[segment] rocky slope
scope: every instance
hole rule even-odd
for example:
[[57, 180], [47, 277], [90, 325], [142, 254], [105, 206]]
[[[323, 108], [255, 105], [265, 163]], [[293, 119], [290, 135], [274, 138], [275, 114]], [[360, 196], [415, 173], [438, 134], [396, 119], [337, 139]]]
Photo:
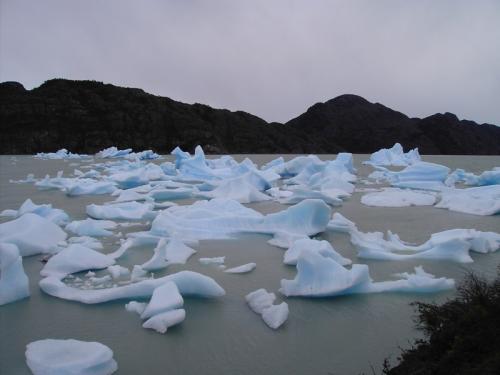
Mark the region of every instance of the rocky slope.
[[418, 147], [423, 154], [485, 154], [500, 155], [500, 127], [485, 124], [479, 125], [471, 121], [461, 121], [453, 114], [438, 114], [422, 119], [411, 118], [377, 103], [371, 103], [356, 95], [344, 95], [312, 106], [303, 114], [285, 124], [269, 123], [255, 116], [241, 111], [233, 112], [200, 104], [191, 105], [146, 93], [141, 89], [124, 88], [93, 81], [76, 81], [53, 79], [32, 90], [25, 90], [21, 84], [14, 82], [0, 83], [0, 154], [30, 154], [57, 150], [64, 147], [76, 153], [93, 153], [112, 145], [122, 148], [131, 147], [135, 150], [152, 149], [161, 153], [169, 153], [176, 145], [191, 151], [200, 143], [208, 153], [335, 153], [341, 151], [369, 153], [399, 142], [406, 148]]

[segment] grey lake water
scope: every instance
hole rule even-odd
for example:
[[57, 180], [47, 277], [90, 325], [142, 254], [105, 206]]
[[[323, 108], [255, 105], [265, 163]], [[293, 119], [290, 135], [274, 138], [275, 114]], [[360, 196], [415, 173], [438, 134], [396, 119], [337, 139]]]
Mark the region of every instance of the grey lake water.
[[[278, 293], [281, 278], [293, 279], [296, 268], [282, 264], [284, 250], [267, 244], [267, 235], [245, 235], [234, 240], [202, 241], [195, 248], [198, 252], [184, 265], [171, 266], [163, 272], [156, 273], [156, 277], [186, 269], [196, 271], [212, 277], [226, 290], [227, 295], [216, 300], [185, 298], [186, 320], [163, 335], [143, 328], [139, 316], [124, 309], [126, 301], [89, 305], [67, 301], [44, 294], [38, 287], [41, 267], [40, 256], [25, 257], [23, 261], [25, 270], [30, 279], [30, 298], [0, 307], [0, 375], [29, 374], [24, 355], [27, 343], [46, 338], [71, 338], [88, 341], [98, 341], [110, 347], [119, 366], [117, 374], [354, 374], [379, 372], [385, 358], [395, 359], [400, 352], [399, 347], [407, 347], [420, 333], [414, 328], [412, 301], [441, 302], [454, 296], [454, 291], [432, 294], [384, 294], [358, 295], [319, 299], [285, 298]], [[472, 228], [485, 231], [500, 231], [499, 215], [486, 217], [452, 212], [431, 207], [387, 208], [366, 207], [360, 203], [361, 192], [357, 192], [341, 206], [333, 209], [356, 223], [361, 231], [393, 231], [406, 241], [417, 243], [425, 242], [432, 233], [453, 228]], [[92, 203], [102, 203], [113, 199], [108, 195], [100, 196], [67, 197], [60, 191], [40, 191], [31, 184], [13, 184], [9, 180], [24, 179], [29, 172], [38, 178], [64, 170], [66, 175], [89, 161], [37, 160], [30, 156], [0, 156], [0, 209], [16, 209], [29, 197], [37, 204], [48, 203], [63, 209], [74, 219], [85, 219], [85, 205]], [[485, 255], [472, 253], [474, 263], [465, 265], [446, 261], [369, 261], [358, 259], [347, 235], [327, 232], [316, 237], [330, 241], [338, 252], [358, 263], [368, 264], [374, 281], [389, 280], [394, 273], [410, 271], [418, 265], [439, 277], [450, 277], [460, 281], [466, 272], [471, 270], [489, 278], [494, 276], [500, 263], [500, 252]], [[245, 304], [244, 295], [261, 287], [276, 293], [278, 303], [284, 300], [289, 304], [290, 314], [287, 322], [277, 331], [272, 330]], [[500, 157], [464, 156], [423, 156], [424, 161], [431, 161], [477, 173], [500, 165]], [[198, 257], [226, 256], [227, 267], [256, 262], [258, 267], [249, 274], [227, 274], [214, 266], [200, 265]], [[152, 247], [133, 248], [117, 262], [125, 267], [143, 263], [152, 256]], [[287, 207], [273, 201], [247, 205], [263, 213], [279, 211]], [[360, 163], [369, 156], [355, 154], [355, 165], [361, 178], [366, 177], [373, 169]], [[235, 155], [237, 161], [247, 156], [260, 165], [272, 159], [277, 155]], [[118, 248], [117, 237], [104, 240], [106, 253]], [[146, 225], [121, 228], [123, 233], [147, 229]], [[320, 155], [323, 160], [333, 159], [335, 155]], [[373, 187], [359, 183], [357, 187]]]

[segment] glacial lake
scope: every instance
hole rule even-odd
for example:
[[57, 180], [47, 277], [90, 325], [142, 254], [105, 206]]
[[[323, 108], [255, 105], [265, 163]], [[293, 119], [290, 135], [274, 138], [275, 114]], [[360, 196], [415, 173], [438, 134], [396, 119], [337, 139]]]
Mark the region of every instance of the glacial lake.
[[[185, 298], [186, 320], [163, 335], [143, 328], [138, 316], [125, 310], [125, 300], [95, 305], [86, 305], [55, 298], [45, 294], [38, 288], [41, 256], [24, 257], [23, 261], [25, 270], [30, 279], [30, 298], [0, 307], [0, 375], [30, 374], [24, 355], [27, 344], [36, 340], [50, 338], [98, 341], [110, 347], [118, 364], [117, 374], [167, 374], [171, 375], [218, 374], [371, 374], [373, 369], [378, 373], [385, 358], [395, 359], [400, 352], [399, 347], [406, 347], [420, 334], [414, 327], [412, 301], [441, 302], [454, 296], [454, 291], [431, 294], [384, 294], [356, 295], [322, 299], [286, 298], [278, 292], [281, 278], [294, 279], [296, 268], [282, 264], [284, 250], [267, 244], [267, 235], [244, 235], [235, 240], [202, 241], [195, 248], [198, 252], [184, 265], [175, 265], [156, 273], [156, 277], [186, 269], [199, 272], [215, 279], [226, 291], [226, 295], [218, 299]], [[356, 192], [342, 206], [333, 209], [356, 223], [361, 231], [392, 231], [408, 242], [423, 243], [433, 233], [454, 228], [471, 228], [479, 230], [500, 232], [500, 216], [477, 216], [429, 207], [389, 208], [366, 207], [360, 203], [361, 192]], [[31, 172], [38, 178], [63, 170], [67, 176], [76, 168], [89, 164], [93, 160], [37, 160], [30, 156], [0, 156], [0, 209], [17, 209], [29, 197], [37, 204], [49, 203], [66, 211], [72, 219], [85, 219], [85, 205], [112, 201], [110, 195], [70, 197], [59, 191], [40, 191], [31, 184], [15, 184], [8, 181], [23, 179]], [[490, 278], [494, 276], [500, 263], [500, 253], [484, 254], [471, 253], [474, 263], [464, 265], [448, 261], [370, 261], [358, 259], [347, 234], [327, 232], [315, 237], [330, 241], [338, 252], [357, 263], [368, 264], [374, 281], [391, 280], [394, 273], [411, 271], [419, 265], [436, 276], [454, 278], [458, 283], [469, 270]], [[276, 331], [271, 330], [246, 304], [244, 295], [259, 288], [264, 288], [277, 294], [277, 304], [284, 300], [289, 304], [290, 314], [286, 323]], [[500, 157], [470, 156], [423, 156], [423, 160], [478, 173], [500, 165]], [[226, 256], [226, 265], [230, 267], [252, 262], [257, 263], [257, 267], [252, 273], [239, 275], [225, 273], [215, 266], [200, 265], [199, 257]], [[152, 254], [152, 245], [132, 249], [117, 263], [128, 267], [145, 262]], [[273, 201], [247, 205], [263, 213], [277, 212], [287, 207]], [[364, 179], [374, 169], [360, 164], [368, 155], [354, 155], [359, 178]], [[277, 155], [234, 155], [238, 161], [247, 156], [260, 165], [273, 159]], [[119, 246], [116, 237], [104, 240], [105, 252], [111, 252]], [[119, 229], [124, 233], [147, 229], [146, 224]], [[335, 155], [317, 155], [323, 160], [334, 159]], [[357, 183], [357, 187], [374, 187]], [[284, 155], [287, 160], [297, 155]], [[177, 201], [183, 205], [193, 201]], [[96, 276], [107, 274], [101, 270]]]

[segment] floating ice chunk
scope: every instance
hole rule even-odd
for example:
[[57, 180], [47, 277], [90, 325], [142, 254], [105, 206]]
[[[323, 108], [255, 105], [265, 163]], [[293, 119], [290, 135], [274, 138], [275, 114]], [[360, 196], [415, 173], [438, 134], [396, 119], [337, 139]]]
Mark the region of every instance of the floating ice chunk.
[[294, 280], [281, 280], [281, 287], [280, 292], [287, 296], [324, 297], [358, 293], [399, 292], [435, 292], [449, 289], [454, 287], [454, 280], [442, 278], [437, 279], [421, 275], [416, 275], [403, 280], [379, 282], [373, 282], [369, 274], [368, 266], [356, 264], [349, 270], [343, 267], [332, 259], [324, 257], [316, 252], [304, 250], [299, 257], [297, 265], [297, 274]]
[[58, 225], [63, 225], [69, 221], [69, 217], [63, 210], [59, 209], [54, 209], [51, 204], [46, 204], [38, 205], [33, 203], [31, 199], [27, 199], [20, 207], [18, 210], [5, 210], [0, 213], [0, 216], [3, 216], [16, 218], [21, 216], [27, 213], [31, 213], [36, 214], [49, 220]]
[[250, 307], [254, 312], [258, 314], [262, 314], [264, 310], [272, 306], [276, 298], [275, 294], [267, 292], [265, 289], [262, 288], [247, 294], [245, 298]]
[[150, 301], [141, 315], [141, 319], [147, 319], [153, 316], [161, 313], [179, 308], [183, 306], [184, 301], [178, 290], [178, 289], [175, 283], [169, 281], [158, 287], [153, 291], [152, 297]]
[[149, 180], [144, 170], [141, 167], [141, 169], [130, 171], [115, 173], [110, 176], [109, 175], [109, 179], [117, 184], [119, 188], [124, 189], [128, 189], [147, 184]]
[[201, 259], [200, 257], [199, 262], [205, 265], [214, 264], [220, 265], [225, 263], [225, 256], [221, 256], [223, 257], [202, 258]]
[[494, 215], [500, 213], [500, 185], [492, 185], [488, 186], [484, 186], [464, 189], [449, 189], [441, 193], [441, 200], [434, 206], [437, 208], [445, 208], [453, 211], [477, 215]]
[[108, 375], [114, 373], [118, 367], [116, 362], [113, 358], [113, 352], [106, 346], [97, 342], [88, 342], [70, 339], [66, 340], [47, 339], [35, 341], [27, 345], [26, 356], [27, 364], [34, 375], [62, 374], [77, 374]]
[[193, 189], [186, 187], [180, 187], [172, 189], [162, 188], [154, 189], [147, 195], [151, 198], [156, 201], [172, 200], [187, 199], [193, 197]]
[[497, 167], [492, 170], [482, 172], [479, 176], [472, 173], [467, 173], [462, 169], [458, 169], [449, 175], [446, 181], [446, 185], [451, 186], [458, 182], [463, 182], [467, 185], [483, 186], [488, 185], [500, 185], [500, 167]]
[[16, 301], [27, 297], [30, 295], [28, 278], [24, 271], [22, 262], [22, 258], [16, 245], [4, 243], [0, 243], [0, 305], [2, 305]]
[[363, 163], [366, 164], [388, 166], [406, 166], [421, 161], [421, 158], [418, 151], [418, 148], [412, 149], [406, 153], [404, 153], [403, 148], [400, 143], [396, 143], [392, 148], [388, 149], [383, 148], [372, 154], [371, 155], [369, 160]]
[[262, 314], [262, 318], [269, 327], [273, 329], [277, 329], [287, 320], [289, 312], [288, 304], [285, 302], [280, 303], [282, 304], [277, 305], [273, 305], [263, 310]]
[[270, 187], [265, 179], [256, 173], [252, 172], [249, 172], [244, 175], [222, 181], [214, 190], [202, 193], [198, 193], [198, 196], [209, 198], [223, 198], [232, 199], [242, 203], [247, 203], [264, 201], [272, 199], [271, 197], [263, 193], [259, 190], [259, 186], [263, 190]]
[[125, 277], [130, 275], [130, 271], [128, 268], [118, 265], [112, 265], [107, 268], [108, 271], [111, 275], [113, 279], [118, 279], [121, 277]]
[[112, 194], [114, 195], [118, 195], [118, 197], [111, 203], [117, 203], [135, 201], [146, 201], [151, 199], [148, 194], [141, 193], [131, 189], [128, 190], [117, 190]]
[[49, 220], [33, 213], [27, 213], [14, 220], [0, 224], [0, 242], [15, 244], [18, 248], [21, 256], [28, 256], [43, 253], [50, 253], [57, 249], [58, 243], [65, 240], [67, 235], [61, 228]]
[[285, 162], [283, 157], [279, 157], [265, 164], [261, 167], [261, 170], [267, 170], [272, 168], [274, 169], [279, 166], [284, 165]]
[[330, 205], [335, 206], [339, 206], [343, 203], [341, 198], [349, 197], [347, 196], [351, 195], [342, 190], [328, 190], [318, 191], [302, 188], [295, 188], [291, 190], [292, 194], [288, 197], [280, 199], [280, 203], [285, 204], [295, 204], [300, 202], [306, 199], [317, 199], [321, 200]]
[[77, 221], [73, 221], [65, 227], [66, 230], [71, 232], [80, 236], [87, 236], [104, 237], [114, 235], [110, 230], [116, 229], [117, 225], [115, 222], [107, 220], [95, 220], [90, 218], [86, 218], [88, 219]]
[[304, 249], [317, 252], [325, 257], [329, 257], [337, 262], [342, 265], [349, 265], [352, 263], [350, 259], [345, 258], [337, 252], [336, 252], [328, 241], [324, 240], [317, 240], [306, 238], [308, 239], [300, 239], [294, 242], [288, 250], [284, 254], [284, 263], [290, 265], [296, 265], [300, 254]]
[[143, 269], [150, 271], [161, 269], [166, 267], [170, 264], [185, 264], [191, 255], [197, 252], [192, 249], [179, 240], [174, 238], [169, 241], [166, 239], [161, 239], [155, 249], [153, 257], [148, 261], [142, 265]]
[[328, 229], [334, 231], [340, 232], [349, 233], [354, 230], [357, 230], [355, 223], [349, 220], [339, 213], [338, 212], [333, 214], [333, 218], [329, 221], [328, 225]]
[[71, 237], [67, 240], [68, 244], [79, 244], [88, 248], [95, 250], [100, 250], [104, 249], [102, 243], [98, 240], [92, 237], [86, 236], [81, 236], [77, 237]]
[[124, 157], [128, 155], [132, 152], [132, 149], [119, 150], [117, 147], [113, 146], [108, 148], [107, 148], [100, 151], [100, 152], [96, 153], [96, 157], [101, 158], [113, 158]]
[[321, 200], [305, 200], [298, 204], [278, 213], [263, 215], [254, 210], [245, 207], [233, 200], [213, 199], [209, 201], [199, 201], [189, 206], [182, 206], [172, 207], [161, 212], [152, 223], [151, 234], [164, 237], [177, 236], [188, 239], [205, 239], [226, 238], [239, 233], [248, 232], [273, 234], [279, 232], [295, 233], [299, 235], [312, 235], [324, 230], [329, 220], [331, 209]]
[[407, 167], [401, 171], [397, 172], [393, 172], [389, 171], [385, 172], [391, 184], [400, 183], [410, 181], [435, 181], [444, 182], [446, 179], [450, 170], [448, 167], [438, 164], [426, 162], [418, 162], [414, 164]]
[[274, 187], [267, 190], [266, 191], [267, 194], [274, 198], [280, 199], [281, 198], [287, 198], [294, 194], [292, 193], [294, 192], [287, 190], [282, 190], [278, 187]]
[[469, 263], [473, 261], [469, 254], [470, 244], [469, 242], [459, 239], [453, 239], [448, 241], [438, 244], [430, 249], [410, 254], [401, 254], [385, 251], [381, 251], [377, 249], [363, 248], [358, 253], [359, 258], [383, 260], [398, 260], [421, 259], [444, 260], [449, 260], [461, 263]]
[[435, 194], [405, 190], [399, 189], [389, 188], [382, 191], [369, 193], [361, 197], [361, 203], [368, 206], [381, 207], [400, 207], [433, 205], [436, 200]]
[[89, 157], [89, 155], [81, 154], [77, 154], [69, 152], [68, 150], [63, 148], [64, 149], [61, 149], [56, 152], [42, 153], [44, 152], [38, 153], [34, 156], [35, 158], [44, 159], [60, 160], [65, 159], [78, 159], [82, 158]]
[[45, 277], [51, 276], [56, 278], [63, 279], [65, 276], [73, 273], [87, 270], [107, 268], [115, 263], [115, 260], [106, 255], [78, 244], [74, 244], [69, 246], [50, 258], [41, 271], [40, 274]]
[[271, 245], [286, 249], [288, 249], [295, 241], [300, 239], [309, 238], [308, 236], [302, 235], [298, 235], [291, 233], [282, 232], [278, 232], [273, 235], [273, 238], [267, 241]]
[[125, 308], [127, 311], [136, 313], [139, 315], [141, 315], [144, 311], [146, 307], [146, 305], [148, 304], [135, 301], [131, 301], [125, 305]]
[[247, 273], [253, 271], [256, 267], [256, 263], [248, 263], [237, 267], [229, 268], [231, 269], [227, 269], [223, 272], [230, 273]]
[[120, 220], [143, 220], [155, 218], [156, 214], [153, 210], [154, 205], [149, 203], [127, 202], [119, 203], [108, 205], [98, 205], [92, 204], [87, 206], [86, 211], [89, 216], [97, 219]]
[[145, 280], [147, 275], [147, 270], [143, 269], [142, 266], [138, 265], [134, 265], [131, 274], [131, 281], [134, 282]]
[[110, 282], [112, 279], [113, 278], [109, 275], [104, 275], [106, 276], [98, 277], [90, 277], [89, 280], [91, 284], [96, 285], [101, 285]]
[[104, 289], [96, 290], [83, 290], [70, 287], [66, 285], [56, 277], [48, 277], [41, 280], [39, 284], [40, 288], [46, 293], [55, 297], [88, 304], [93, 304], [107, 302], [120, 299], [145, 298], [150, 297], [156, 288], [168, 281], [173, 281], [177, 286], [182, 296], [194, 296], [211, 298], [223, 296], [225, 293], [224, 289], [211, 278], [195, 272], [187, 271], [186, 270], [156, 279], [150, 279], [127, 285]]
[[74, 175], [80, 178], [96, 178], [100, 177], [100, 172], [96, 171], [97, 170], [92, 169], [86, 172], [83, 172], [77, 169], [74, 170]]
[[107, 181], [98, 181], [85, 179], [81, 179], [70, 182], [64, 189], [68, 196], [91, 195], [97, 195], [108, 194], [113, 193], [116, 189], [115, 183]]
[[128, 159], [149, 160], [154, 160], [160, 158], [160, 155], [159, 155], [151, 150], [143, 150], [145, 151], [131, 153], [125, 156]]
[[153, 329], [158, 332], [162, 334], [166, 332], [169, 327], [173, 326], [182, 322], [185, 318], [185, 309], [177, 309], [164, 312], [153, 316], [143, 323], [143, 328]]

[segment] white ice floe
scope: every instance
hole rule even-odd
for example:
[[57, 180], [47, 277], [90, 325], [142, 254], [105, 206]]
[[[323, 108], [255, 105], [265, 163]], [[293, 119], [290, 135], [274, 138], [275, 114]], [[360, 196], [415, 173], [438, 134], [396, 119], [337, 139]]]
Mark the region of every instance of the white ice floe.
[[419, 162], [409, 166], [398, 172], [387, 171], [386, 174], [391, 184], [395, 184], [403, 182], [414, 181], [433, 181], [444, 182], [446, 179], [450, 170], [448, 167], [439, 164], [426, 162]]
[[209, 258], [205, 257], [206, 258], [200, 258], [199, 261], [202, 264], [206, 265], [213, 264], [220, 265], [224, 264], [225, 260], [225, 256], [221, 256], [223, 257], [213, 257]]
[[306, 238], [308, 239], [300, 239], [294, 242], [290, 247], [284, 254], [284, 263], [290, 265], [296, 265], [301, 252], [306, 249], [312, 251], [319, 253], [325, 257], [329, 257], [337, 262], [342, 265], [349, 265], [352, 263], [351, 260], [344, 257], [334, 250], [332, 246], [328, 241], [324, 240], [318, 240], [312, 239]]
[[125, 267], [118, 265], [112, 265], [108, 267], [107, 268], [108, 273], [109, 272], [113, 279], [118, 279], [120, 278], [129, 276], [131, 274], [129, 269]]
[[287, 320], [289, 311], [288, 308], [288, 304], [284, 302], [278, 305], [273, 305], [276, 298], [275, 294], [267, 292], [265, 289], [259, 289], [246, 295], [245, 298], [249, 306], [255, 313], [259, 314], [268, 326], [273, 329], [277, 329]]
[[86, 236], [80, 236], [76, 237], [70, 237], [67, 241], [68, 244], [79, 244], [86, 247], [90, 248], [94, 250], [102, 250], [103, 246], [101, 242], [97, 239], [92, 237]]
[[0, 216], [16, 218], [21, 216], [27, 213], [32, 213], [38, 215], [47, 219], [58, 225], [62, 225], [66, 224], [69, 220], [69, 216], [62, 210], [53, 208], [51, 204], [44, 204], [38, 205], [34, 203], [31, 199], [27, 199], [23, 203], [18, 210], [5, 210], [0, 213]]
[[249, 263], [239, 266], [224, 270], [224, 272], [229, 273], [239, 274], [243, 273], [247, 273], [253, 271], [256, 267], [256, 263], [252, 263], [254, 262], [250, 263]]
[[130, 148], [122, 150], [119, 150], [117, 147], [113, 146], [102, 150], [97, 153], [96, 152], [96, 157], [101, 158], [113, 158], [124, 157], [128, 155], [132, 152], [132, 149]]
[[69, 231], [79, 236], [83, 236], [104, 237], [113, 235], [112, 230], [116, 229], [117, 225], [115, 222], [108, 220], [95, 220], [90, 218], [84, 219], [86, 220], [73, 221], [67, 225], [66, 224], [65, 230]]
[[495, 215], [500, 213], [500, 185], [490, 185], [463, 189], [448, 189], [441, 192], [441, 200], [434, 206], [437, 208], [444, 208], [453, 211], [483, 216], [488, 215]]
[[4, 243], [0, 243], [0, 305], [2, 305], [16, 301], [27, 297], [30, 295], [28, 278], [24, 270], [22, 262], [22, 258], [16, 245]]
[[125, 202], [106, 205], [100, 205], [92, 204], [87, 206], [86, 209], [87, 214], [93, 218], [97, 219], [120, 220], [146, 220], [154, 218], [157, 214], [153, 211], [154, 205], [150, 203]]
[[145, 270], [152, 271], [162, 269], [171, 264], [185, 264], [191, 255], [195, 254], [197, 252], [176, 238], [173, 238], [169, 240], [165, 239], [161, 239], [154, 250], [154, 256], [141, 266]]
[[298, 204], [278, 213], [263, 215], [256, 211], [245, 207], [234, 200], [218, 199], [213, 199], [209, 201], [199, 201], [189, 206], [178, 206], [169, 208], [161, 212], [153, 221], [150, 233], [156, 236], [168, 237], [177, 236], [183, 239], [206, 239], [227, 238], [240, 233], [248, 232], [274, 234], [280, 232], [294, 233], [298, 235], [311, 235], [321, 232], [325, 229], [330, 217], [331, 210], [322, 200], [305, 200]]
[[308, 236], [304, 235], [299, 235], [291, 233], [283, 232], [276, 232], [271, 239], [267, 241], [270, 245], [276, 246], [284, 249], [288, 249], [296, 240], [309, 238]]
[[0, 224], [0, 242], [15, 244], [18, 248], [21, 256], [28, 256], [43, 253], [49, 253], [57, 251], [57, 245], [66, 239], [67, 235], [60, 227], [49, 220], [33, 213], [27, 213], [16, 219]]
[[184, 301], [175, 283], [170, 281], [166, 282], [154, 290], [150, 301], [141, 315], [141, 319], [147, 319], [155, 315], [171, 310], [177, 309], [183, 307]]
[[317, 191], [309, 189], [301, 188], [291, 188], [289, 196], [279, 199], [279, 202], [283, 204], [296, 204], [306, 199], [318, 199], [322, 200], [326, 203], [333, 206], [340, 206], [342, 203], [342, 199], [351, 195], [342, 190], [336, 189]]
[[65, 187], [64, 190], [68, 196], [91, 195], [96, 195], [109, 194], [115, 191], [116, 187], [113, 182], [105, 181], [98, 181], [86, 179], [80, 179], [82, 180], [72, 182]]
[[45, 265], [40, 274], [45, 277], [53, 277], [61, 279], [72, 273], [90, 270], [107, 268], [115, 263], [115, 260], [106, 255], [78, 244], [73, 244], [62, 250], [57, 254], [51, 257]]
[[441, 278], [437, 279], [429, 274], [423, 273], [416, 269], [416, 274], [409, 274], [403, 279], [393, 281], [373, 282], [369, 274], [369, 269], [367, 265], [354, 264], [350, 270], [345, 268], [333, 260], [313, 251], [304, 250], [299, 257], [297, 264], [297, 274], [294, 280], [281, 279], [280, 292], [287, 296], [322, 297], [330, 297], [347, 294], [391, 292], [406, 292], [423, 293], [436, 292], [453, 288], [455, 282], [451, 279]]
[[418, 148], [412, 149], [405, 153], [404, 154], [403, 148], [400, 143], [396, 143], [392, 148], [388, 149], [383, 148], [372, 154], [371, 155], [369, 160], [363, 163], [366, 164], [381, 166], [405, 166], [413, 164], [422, 160], [418, 152]]
[[114, 373], [118, 367], [116, 362], [113, 358], [113, 351], [106, 346], [97, 342], [88, 342], [71, 339], [62, 340], [56, 339], [45, 339], [32, 342], [28, 344], [25, 352], [27, 364], [34, 375], [82, 375], [86, 374], [99, 375], [108, 375]]
[[273, 305], [265, 309], [262, 313], [262, 318], [269, 327], [273, 329], [277, 329], [288, 319], [289, 311], [288, 305], [285, 301], [278, 305]]
[[129, 312], [133, 312], [139, 315], [141, 315], [144, 311], [146, 307], [147, 303], [143, 303], [136, 301], [131, 301], [125, 305], [125, 309]]
[[85, 158], [89, 157], [89, 155], [81, 154], [77, 154], [69, 152], [67, 149], [63, 148], [64, 149], [61, 149], [56, 152], [42, 153], [44, 152], [38, 153], [34, 156], [35, 158], [44, 159], [60, 160], [65, 159], [78, 159]]
[[174, 310], [170, 310], [153, 316], [147, 320], [142, 324], [143, 328], [152, 329], [162, 334], [166, 332], [169, 327], [176, 325], [184, 321], [185, 317], [185, 309], [176, 309]]
[[433, 193], [425, 192], [418, 192], [404, 189], [388, 188], [378, 192], [373, 192], [366, 194], [361, 197], [361, 203], [368, 206], [381, 207], [397, 207], [420, 206], [428, 206], [432, 205], [436, 202], [436, 198]]
[[156, 279], [149, 279], [128, 285], [111, 288], [95, 290], [84, 290], [71, 287], [66, 285], [56, 277], [48, 277], [41, 280], [39, 284], [41, 289], [46, 293], [55, 297], [87, 304], [93, 304], [107, 302], [120, 299], [145, 298], [150, 297], [156, 288], [168, 281], [173, 281], [177, 286], [182, 296], [194, 296], [211, 298], [223, 296], [225, 293], [224, 289], [211, 278], [195, 272], [189, 271], [182, 271]]

